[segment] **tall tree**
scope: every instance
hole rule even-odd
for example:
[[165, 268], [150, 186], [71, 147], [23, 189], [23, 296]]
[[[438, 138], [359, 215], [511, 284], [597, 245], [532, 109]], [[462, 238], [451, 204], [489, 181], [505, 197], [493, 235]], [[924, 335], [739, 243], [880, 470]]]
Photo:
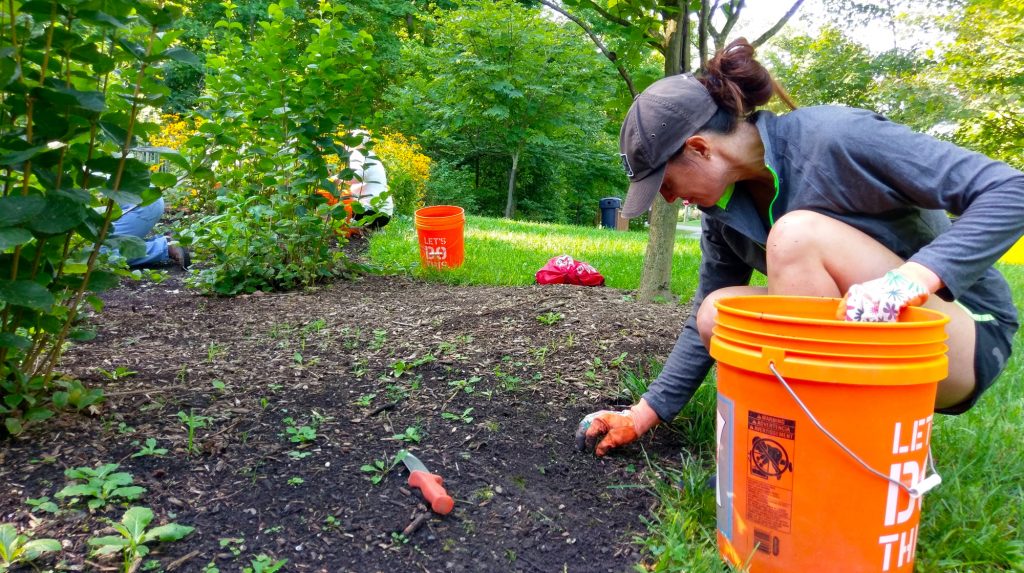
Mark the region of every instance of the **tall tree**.
[[456, 11], [438, 15], [430, 46], [412, 44], [410, 56], [416, 64], [394, 98], [407, 123], [421, 124], [423, 135], [441, 141], [460, 157], [502, 161], [507, 168], [503, 216], [512, 218], [517, 210], [517, 179], [523, 162], [541, 157], [556, 157], [565, 162], [579, 162], [580, 143], [596, 138], [608, 119], [591, 111], [600, 107], [600, 89], [607, 84], [607, 72], [596, 66], [588, 45], [539, 12], [511, 1], [469, 2]]
[[[615, 39], [622, 49], [654, 52], [663, 59], [665, 77], [693, 70], [692, 62], [696, 58], [699, 67], [704, 63], [711, 52], [724, 47], [743, 10], [745, 0], [685, 0], [679, 1], [653, 0], [539, 0], [544, 4], [565, 15], [589, 31], [596, 44], [603, 36], [592, 32], [598, 30]], [[656, 199], [649, 217], [650, 233], [638, 297], [647, 300], [668, 295], [679, 205]], [[789, 9], [782, 17], [751, 42], [756, 48], [779, 32], [800, 7], [804, 0], [791, 0]], [[614, 62], [619, 59], [617, 50], [601, 49], [605, 57]], [[629, 71], [620, 66], [620, 74], [627, 78]]]
[[943, 71], [956, 87], [966, 107], [967, 117], [959, 123], [955, 138], [962, 144], [1024, 169], [1024, 89], [1024, 26], [1022, 20], [1024, 0], [969, 0], [963, 12], [950, 19], [956, 38], [944, 54]]

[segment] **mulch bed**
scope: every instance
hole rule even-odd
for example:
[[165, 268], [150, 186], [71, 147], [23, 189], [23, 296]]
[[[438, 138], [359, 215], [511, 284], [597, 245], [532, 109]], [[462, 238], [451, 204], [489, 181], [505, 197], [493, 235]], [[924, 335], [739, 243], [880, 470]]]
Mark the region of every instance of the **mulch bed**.
[[[409, 278], [368, 276], [299, 293], [247, 295], [229, 299], [202, 297], [183, 287], [179, 272], [163, 283], [130, 283], [104, 295], [108, 307], [92, 320], [99, 337], [67, 351], [61, 370], [105, 391], [107, 399], [93, 414], [63, 414], [19, 438], [0, 441], [0, 520], [65, 542], [62, 555], [40, 559], [42, 567], [90, 571], [118, 570], [117, 559], [90, 557], [87, 538], [113, 533], [100, 518], [119, 519], [127, 505], [119, 503], [89, 514], [82, 505], [64, 506], [58, 515], [30, 511], [25, 499], [53, 495], [67, 483], [66, 468], [117, 462], [147, 491], [135, 504], [153, 508], [157, 524], [171, 521], [196, 527], [191, 535], [175, 543], [156, 544], [140, 571], [241, 571], [259, 554], [288, 562], [281, 571], [627, 571], [644, 559], [632, 538], [647, 531], [642, 520], [657, 506], [646, 464], [678, 465], [679, 438], [659, 430], [635, 446], [602, 459], [575, 451], [573, 435], [578, 420], [591, 410], [628, 405], [619, 380], [626, 368], [644, 368], [651, 356], [665, 359], [688, 312], [684, 305], [635, 303], [625, 291], [560, 285], [520, 287], [458, 287], [420, 282]], [[362, 466], [391, 458], [402, 448], [409, 449], [445, 480], [456, 507], [447, 517], [429, 512], [401, 463], [374, 485]], [[196, 430], [192, 453], [178, 412], [209, 418], [207, 426]], [[163, 456], [131, 457], [149, 437], [169, 451]], [[287, 428], [313, 428], [315, 439], [293, 443]], [[417, 444], [393, 437], [417, 428], [423, 437]], [[110, 380], [117, 366], [136, 372]], [[547, 325], [537, 316], [557, 317]]]

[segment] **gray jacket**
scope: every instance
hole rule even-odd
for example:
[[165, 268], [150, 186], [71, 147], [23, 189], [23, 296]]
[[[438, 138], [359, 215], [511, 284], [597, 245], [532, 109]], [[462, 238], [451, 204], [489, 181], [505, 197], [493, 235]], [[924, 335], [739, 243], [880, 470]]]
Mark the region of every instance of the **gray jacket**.
[[[984, 156], [905, 128], [869, 111], [831, 106], [802, 108], [780, 116], [760, 111], [754, 119], [765, 147], [765, 164], [776, 176], [776, 195], [768, 214], [771, 223], [792, 210], [810, 210], [838, 219], [873, 237], [902, 258], [919, 263], [936, 273], [946, 286], [936, 294], [946, 300], [956, 300], [979, 320], [996, 320], [1016, 332], [1018, 318], [1007, 282], [991, 265], [1024, 234], [1024, 173]], [[768, 232], [747, 193], [739, 192], [702, 211], [701, 269], [691, 315], [659, 375], [643, 396], [663, 421], [672, 420], [690, 399], [714, 364], [696, 330], [695, 313], [706, 295], [720, 288], [748, 284], [754, 269], [766, 274], [765, 246]]]

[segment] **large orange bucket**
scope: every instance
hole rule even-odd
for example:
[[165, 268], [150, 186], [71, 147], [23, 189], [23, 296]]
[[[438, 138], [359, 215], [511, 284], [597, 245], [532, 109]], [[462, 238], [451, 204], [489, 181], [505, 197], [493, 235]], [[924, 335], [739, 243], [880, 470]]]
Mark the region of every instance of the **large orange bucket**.
[[945, 314], [921, 308], [907, 308], [896, 323], [858, 323], [833, 320], [838, 299], [801, 297], [750, 296], [719, 299], [710, 353], [717, 361], [717, 535], [721, 556], [736, 566], [748, 566], [751, 573], [819, 571], [840, 572], [912, 572], [922, 495], [941, 481], [931, 464], [929, 444], [937, 382], [947, 377]]
[[462, 207], [442, 205], [422, 208], [417, 210], [414, 215], [414, 223], [418, 236], [421, 261], [424, 267], [443, 268], [456, 268], [462, 265], [464, 258], [464, 231], [465, 215]]

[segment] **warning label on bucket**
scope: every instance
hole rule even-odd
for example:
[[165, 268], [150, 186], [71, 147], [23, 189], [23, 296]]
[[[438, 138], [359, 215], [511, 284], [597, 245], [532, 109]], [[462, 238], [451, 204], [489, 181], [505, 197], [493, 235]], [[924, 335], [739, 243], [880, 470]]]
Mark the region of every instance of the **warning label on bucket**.
[[790, 531], [792, 515], [792, 499], [795, 444], [795, 421], [749, 410], [747, 423], [748, 465], [749, 477], [746, 490], [747, 507], [746, 518], [765, 527], [786, 533]]

